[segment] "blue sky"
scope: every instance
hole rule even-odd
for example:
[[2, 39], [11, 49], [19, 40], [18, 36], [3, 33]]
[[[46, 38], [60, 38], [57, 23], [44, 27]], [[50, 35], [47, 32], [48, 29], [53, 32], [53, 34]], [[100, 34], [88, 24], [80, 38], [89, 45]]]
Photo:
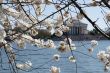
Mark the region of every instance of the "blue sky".
[[[101, 12], [101, 8], [99, 7], [89, 7], [87, 8], [88, 7], [84, 8], [84, 9], [89, 17], [94, 21], [98, 19], [99, 18], [98, 22], [97, 20], [97, 24], [98, 24], [100, 28], [104, 29], [108, 26], [106, 26], [104, 21], [103, 20], [103, 16]], [[46, 5], [45, 11], [42, 13], [45, 13], [47, 15], [45, 16], [38, 17], [41, 19], [42, 19], [51, 14], [53, 14], [51, 13], [56, 11], [56, 10], [54, 6], [52, 5]], [[90, 30], [94, 29], [93, 28], [91, 24], [84, 18], [85, 19], [81, 20], [83, 22], [88, 24], [88, 28], [86, 29]], [[84, 0], [77, 0], [77, 2], [84, 3]], [[87, 4], [88, 3], [89, 3], [93, 0], [85, 0]], [[33, 10], [31, 11], [33, 15], [35, 15]], [[74, 12], [73, 14], [72, 12], [73, 16], [74, 18], [75, 16]], [[58, 14], [57, 14], [53, 17], [57, 17]], [[107, 12], [108, 12], [107, 8], [106, 11]], [[51, 19], [50, 17], [49, 21]], [[57, 0], [53, 0], [55, 1]]]
[[[98, 24], [99, 27], [104, 30], [107, 26], [106, 25], [103, 19], [104, 17], [105, 19], [105, 15], [103, 16], [102, 12], [101, 14], [102, 9], [106, 12], [108, 13], [109, 11], [109, 9], [105, 8], [107, 9], [104, 8], [100, 9], [102, 8], [97, 6], [95, 7], [88, 7], [84, 8], [84, 9], [89, 17], [94, 21], [98, 20], [97, 19], [99, 20], [95, 23]], [[92, 30], [93, 28], [91, 24], [85, 19], [84, 19], [81, 21], [88, 24], [88, 30]], [[83, 3], [85, 1], [87, 2], [85, 3], [90, 3], [92, 0], [78, 0], [78, 2]], [[98, 1], [100, 0], [96, 0]]]
[[[103, 15], [101, 12], [102, 11], [100, 7], [88, 7], [84, 8], [84, 9], [89, 17], [94, 21], [96, 21], [97, 19], [99, 20], [95, 23], [99, 25], [98, 26], [102, 29], [105, 29], [107, 27], [103, 19], [104, 16]], [[51, 13], [56, 11], [54, 6], [52, 5], [47, 5], [45, 13], [48, 15], [52, 14]], [[86, 29], [90, 30], [94, 29], [93, 28], [91, 24], [84, 18], [85, 19], [81, 20], [83, 22], [88, 24], [88, 28]], [[88, 3], [92, 1], [93, 0], [85, 0], [87, 4]], [[82, 3], [85, 1], [81, 0], [78, 0], [78, 2]], [[107, 12], [109, 11], [107, 9], [103, 9]], [[74, 13], [72, 14], [74, 15]], [[74, 17], [76, 16], [72, 16]], [[56, 15], [55, 14], [55, 16], [56, 16]], [[44, 17], [43, 16], [43, 18], [44, 18]]]
[[[105, 19], [105, 15], [103, 16], [104, 15], [100, 12], [103, 11], [98, 7], [90, 7], [92, 8], [88, 8], [84, 9], [86, 10], [88, 16], [94, 21], [96, 21], [97, 19], [99, 20], [95, 23], [99, 25], [98, 26], [102, 29], [105, 29], [107, 27], [103, 19], [104, 17]], [[92, 25], [85, 19], [81, 20], [86, 23], [88, 23], [88, 29], [91, 30], [92, 29]], [[107, 9], [106, 12], [108, 12]]]

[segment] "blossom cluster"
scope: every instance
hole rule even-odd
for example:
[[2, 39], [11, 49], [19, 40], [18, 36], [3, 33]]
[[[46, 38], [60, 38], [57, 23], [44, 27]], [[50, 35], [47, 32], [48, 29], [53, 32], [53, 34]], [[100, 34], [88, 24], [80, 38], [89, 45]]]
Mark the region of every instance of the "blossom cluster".
[[63, 52], [70, 51], [71, 50], [75, 50], [76, 48], [75, 44], [71, 42], [73, 41], [69, 38], [67, 39], [68, 38], [64, 39], [65, 40], [60, 42], [60, 46], [58, 47], [58, 51]]
[[96, 47], [98, 45], [98, 41], [94, 40], [91, 40], [91, 44], [90, 42], [91, 46], [88, 50], [90, 54], [91, 53], [93, 52], [93, 51]]
[[32, 65], [31, 61], [28, 61], [22, 64], [17, 63], [16, 66], [17, 68], [23, 70], [21, 69], [27, 70], [25, 69], [30, 69]]
[[[14, 52], [13, 45], [12, 47], [13, 42], [17, 45], [19, 49], [27, 49], [26, 44], [29, 43], [39, 48], [46, 48], [50, 49], [54, 48], [59, 51], [57, 52], [63, 53], [76, 50], [76, 45], [72, 42], [71, 38], [69, 38], [67, 37], [58, 44], [58, 47], [56, 46], [54, 41], [52, 39], [51, 41], [51, 36], [62, 37], [62, 36], [70, 31], [69, 25], [71, 25], [72, 24], [74, 28], [74, 22], [71, 16], [71, 12], [69, 12], [69, 10], [71, 11], [69, 7], [66, 9], [66, 8], [61, 11], [62, 6], [67, 5], [64, 3], [63, 5], [63, 0], [61, 4], [59, 3], [53, 3], [53, 0], [10, 0], [8, 1], [14, 4], [14, 7], [10, 5], [4, 5], [0, 4], [0, 44], [0, 48], [2, 48], [8, 53], [9, 57], [9, 63], [14, 64], [16, 59], [16, 53]], [[110, 47], [108, 47], [107, 52], [103, 51], [100, 51], [97, 55], [99, 60], [104, 63], [105, 67], [105, 70], [109, 70], [110, 68]], [[58, 12], [56, 12], [57, 16], [56, 15], [54, 20], [54, 14], [52, 11], [53, 15], [53, 19], [51, 19], [51, 15], [47, 16], [48, 18], [46, 19], [45, 17], [42, 21], [42, 18], [46, 16], [45, 13], [44, 14], [46, 7], [45, 9], [44, 5], [50, 6], [49, 5], [53, 4], [56, 10], [58, 10]], [[24, 63], [16, 63], [16, 68], [23, 70], [27, 70], [33, 67], [31, 61], [28, 61]], [[90, 53], [93, 52], [94, 48], [98, 45], [98, 41], [94, 40], [93, 40], [88, 44], [91, 44], [91, 46], [88, 50]], [[92, 2], [87, 6], [91, 6], [95, 7], [100, 5], [101, 0], [97, 1], [98, 0], [92, 0]], [[55, 66], [51, 66], [50, 71], [52, 73], [60, 73], [60, 68], [59, 68]], [[84, 18], [84, 14], [80, 12], [77, 13], [77, 11], [76, 11], [77, 15], [75, 16], [78, 20], [82, 20]], [[54, 54], [52, 60], [57, 61], [59, 61], [62, 57], [58, 54]], [[76, 62], [76, 60], [74, 56], [73, 55], [68, 57], [69, 62]], [[109, 20], [110, 22], [110, 13], [109, 13], [105, 16], [108, 22]], [[0, 0], [0, 3], [6, 2], [5, 1], [5, 0]], [[86, 11], [82, 11], [85, 13], [86, 15]], [[69, 3], [70, 3], [70, 1], [66, 1]], [[29, 3], [29, 5], [24, 3]], [[30, 8], [32, 10], [27, 10]], [[71, 6], [73, 5], [71, 4], [69, 5]], [[74, 12], [73, 10], [72, 12]], [[66, 36], [68, 36], [67, 34]], [[80, 6], [80, 3], [79, 4]], [[102, 5], [103, 7], [103, 4]], [[30, 13], [31, 12], [33, 13]]]
[[109, 71], [110, 69], [110, 46], [108, 46], [107, 49], [107, 51], [99, 51], [99, 53], [97, 55], [98, 59], [104, 64], [104, 69], [105, 71]]
[[[63, 34], [64, 33], [69, 31], [70, 29], [67, 25], [63, 25], [63, 19], [60, 15], [55, 23], [51, 23], [54, 21], [46, 20], [45, 20], [40, 23], [38, 22], [42, 20], [37, 19], [33, 16], [32, 15], [26, 16], [22, 9], [21, 9], [18, 4], [15, 9], [7, 5], [0, 5], [0, 25], [1, 23], [0, 32], [0, 43], [1, 47], [3, 47], [10, 56], [9, 64], [10, 63], [15, 63], [16, 57], [16, 53], [15, 53], [13, 48], [12, 47], [12, 42], [16, 43], [18, 47], [18, 48], [23, 49], [27, 49], [26, 44], [29, 43], [39, 48], [58, 48], [58, 51], [63, 52], [65, 52], [71, 50], [71, 49], [74, 50], [76, 49], [75, 44], [72, 44], [72, 40], [69, 38], [70, 45], [68, 45], [67, 40], [68, 39], [66, 39], [60, 43], [60, 46], [58, 47], [55, 46], [54, 41], [50, 40], [52, 39], [47, 39], [45, 40], [41, 38], [34, 38], [39, 36], [41, 36], [39, 37], [47, 35], [48, 36], [50, 35], [51, 37], [54, 33], [57, 37], [61, 37]], [[27, 2], [31, 2], [33, 5], [35, 9], [36, 15], [40, 16], [42, 13], [42, 5], [40, 4], [44, 3], [48, 5], [51, 4], [52, 1], [50, 0], [37, 0], [35, 1], [31, 0], [27, 0]], [[33, 67], [31, 61], [28, 61], [24, 63], [16, 63], [16, 68], [23, 70], [27, 70]], [[54, 66], [52, 66], [51, 70], [50, 68], [51, 73], [60, 73], [60, 68], [58, 68]], [[60, 56], [58, 55], [54, 55], [54, 58], [52, 58], [56, 61], [59, 61]], [[73, 60], [71, 56], [69, 59], [72, 63], [73, 61], [71, 60]], [[17, 0], [12, 0], [12, 2], [17, 2]], [[25, 2], [25, 0], [20, 0], [20, 2]], [[36, 24], [35, 27], [30, 27], [34, 25], [32, 24]], [[67, 16], [68, 13], [65, 13], [64, 16]], [[7, 17], [8, 14], [9, 17]], [[69, 23], [71, 22], [69, 21], [68, 21]], [[1, 1], [0, 3], [2, 3]], [[6, 13], [7, 15], [5, 15]], [[13, 21], [15, 22], [12, 22]], [[52, 31], [53, 30], [55, 31]]]

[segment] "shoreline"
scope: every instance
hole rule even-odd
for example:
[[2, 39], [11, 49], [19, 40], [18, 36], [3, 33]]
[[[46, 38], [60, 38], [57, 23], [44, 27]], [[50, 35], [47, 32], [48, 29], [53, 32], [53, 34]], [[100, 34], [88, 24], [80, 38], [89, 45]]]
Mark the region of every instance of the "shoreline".
[[[91, 35], [85, 34], [87, 35], [69, 35], [69, 39], [70, 38], [75, 41], [80, 41], [87, 40], [85, 41], [94, 40], [108, 40], [108, 39], [101, 35]], [[60, 37], [56, 37], [52, 38], [52, 40], [59, 41], [64, 39], [66, 37], [62, 36], [60, 39]]]

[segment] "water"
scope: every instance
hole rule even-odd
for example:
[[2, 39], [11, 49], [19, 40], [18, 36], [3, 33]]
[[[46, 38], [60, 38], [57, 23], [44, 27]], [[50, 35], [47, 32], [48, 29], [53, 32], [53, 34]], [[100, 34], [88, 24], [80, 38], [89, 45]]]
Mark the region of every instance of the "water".
[[[31, 45], [27, 44], [26, 47], [26, 49], [19, 51], [15, 50], [16, 53], [17, 51], [17, 61], [15, 62], [20, 63], [22, 63], [28, 60], [30, 60], [32, 62], [33, 66], [31, 67], [34, 67], [30, 69], [29, 72], [21, 71], [23, 70], [18, 70], [18, 73], [50, 73], [50, 69], [52, 65], [53, 66], [60, 67], [61, 71], [61, 73], [76, 73], [76, 64], [74, 63], [69, 62], [68, 57], [71, 56], [71, 52], [61, 53], [57, 51], [59, 50], [55, 49], [39, 48], [35, 47]], [[91, 55], [89, 54], [87, 49], [90, 47], [90, 44], [86, 44], [91, 42], [90, 41], [76, 41], [72, 42], [74, 43], [78, 46], [75, 52], [74, 50], [73, 53], [77, 60], [77, 73], [104, 73], [104, 67], [102, 63], [100, 63], [98, 59], [95, 59], [89, 56], [92, 56], [96, 58], [98, 57], [96, 56], [99, 50], [106, 50], [106, 47], [110, 45], [110, 41], [99, 41], [99, 45], [96, 47]], [[9, 65], [7, 59], [7, 58], [3, 50], [2, 51], [2, 56], [3, 60], [2, 64], [3, 68], [8, 69], [9, 69]], [[62, 58], [57, 62], [52, 60], [52, 58], [54, 54], [60, 54]], [[3, 70], [0, 65], [0, 73], [11, 73], [10, 70]], [[58, 47], [59, 42], [57, 41], [55, 42]], [[15, 44], [14, 47], [16, 47], [17, 48]], [[83, 45], [85, 46], [80, 46]], [[83, 55], [86, 54], [88, 55]], [[85, 54], [82, 54], [83, 53]]]

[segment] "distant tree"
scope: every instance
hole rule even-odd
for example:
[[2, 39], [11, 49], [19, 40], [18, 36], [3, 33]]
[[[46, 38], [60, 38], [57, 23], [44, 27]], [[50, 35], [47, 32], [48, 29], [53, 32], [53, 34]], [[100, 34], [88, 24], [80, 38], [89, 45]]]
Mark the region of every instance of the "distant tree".
[[90, 31], [89, 30], [88, 34], [93, 35], [100, 35], [100, 32], [95, 29], [94, 29]]

